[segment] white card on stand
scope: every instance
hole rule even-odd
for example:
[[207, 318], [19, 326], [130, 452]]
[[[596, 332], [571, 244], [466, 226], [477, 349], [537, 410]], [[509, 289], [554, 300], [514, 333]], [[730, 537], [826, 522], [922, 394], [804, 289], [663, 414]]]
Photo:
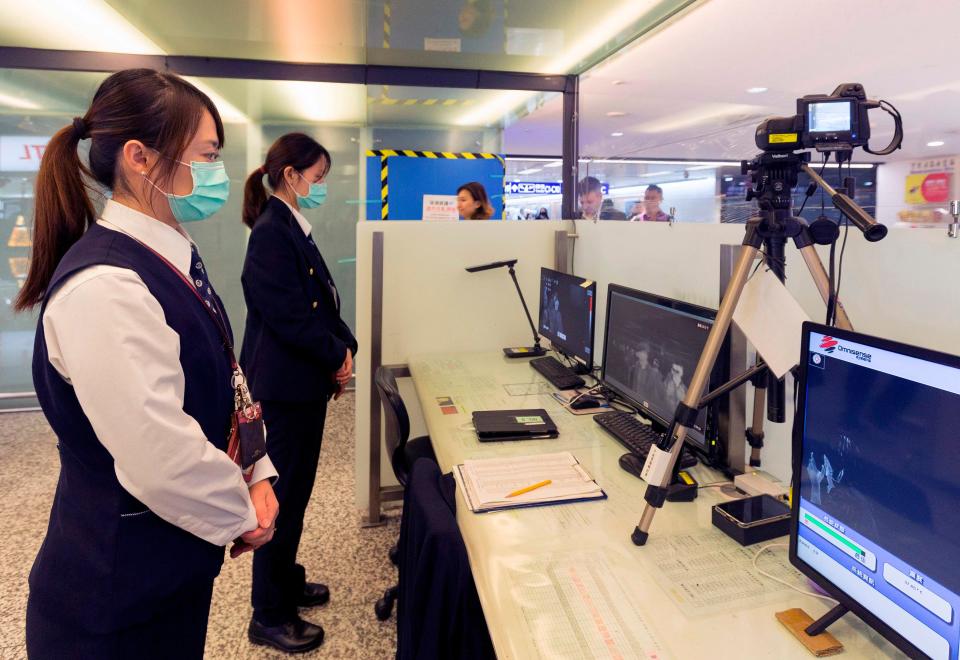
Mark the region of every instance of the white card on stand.
[[751, 277], [745, 286], [734, 314], [733, 320], [757, 350], [771, 370], [778, 378], [783, 376], [800, 360], [802, 323], [810, 319], [799, 304], [771, 270], [762, 265], [760, 271]]

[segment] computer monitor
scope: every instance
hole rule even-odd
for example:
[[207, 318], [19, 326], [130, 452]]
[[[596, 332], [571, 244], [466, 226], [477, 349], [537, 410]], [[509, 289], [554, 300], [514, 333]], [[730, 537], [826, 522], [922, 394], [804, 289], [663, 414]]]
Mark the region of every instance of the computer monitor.
[[555, 350], [584, 364], [587, 369], [592, 369], [595, 320], [595, 307], [596, 283], [592, 281], [546, 268], [541, 268], [540, 312], [539, 317], [539, 333], [550, 341]]
[[[625, 399], [665, 430], [673, 420], [677, 405], [685, 395], [716, 314], [714, 310], [610, 283], [608, 290], [606, 320], [601, 379], [606, 386]], [[695, 425], [689, 428], [687, 438], [694, 448], [709, 453], [706, 437], [707, 409], [700, 411]], [[721, 356], [717, 363], [719, 370], [725, 358]]]
[[799, 486], [793, 500], [790, 542], [790, 561], [837, 600], [911, 656], [956, 659], [960, 651], [960, 358], [807, 322], [803, 327], [798, 426], [793, 446], [793, 483]]

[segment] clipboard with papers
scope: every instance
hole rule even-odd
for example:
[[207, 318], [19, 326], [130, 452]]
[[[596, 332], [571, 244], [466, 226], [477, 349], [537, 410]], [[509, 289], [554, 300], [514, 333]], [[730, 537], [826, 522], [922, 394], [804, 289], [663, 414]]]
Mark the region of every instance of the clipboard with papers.
[[453, 468], [454, 478], [470, 510], [479, 513], [525, 507], [541, 506], [591, 500], [605, 499], [607, 495], [580, 464], [570, 451], [514, 457], [467, 460]]

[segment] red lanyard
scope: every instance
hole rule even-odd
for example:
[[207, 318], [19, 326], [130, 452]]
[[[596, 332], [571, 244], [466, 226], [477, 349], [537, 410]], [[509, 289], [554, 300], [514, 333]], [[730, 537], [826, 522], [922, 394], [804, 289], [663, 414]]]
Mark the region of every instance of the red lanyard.
[[221, 335], [225, 346], [228, 349], [231, 361], [231, 367], [236, 370], [238, 363], [234, 353], [234, 349], [233, 344], [226, 330], [224, 323], [206, 303], [191, 281], [178, 269], [168, 260], [151, 247], [131, 236], [137, 242], [152, 253], [173, 272], [177, 275], [194, 295], [202, 307], [207, 313], [213, 321]]

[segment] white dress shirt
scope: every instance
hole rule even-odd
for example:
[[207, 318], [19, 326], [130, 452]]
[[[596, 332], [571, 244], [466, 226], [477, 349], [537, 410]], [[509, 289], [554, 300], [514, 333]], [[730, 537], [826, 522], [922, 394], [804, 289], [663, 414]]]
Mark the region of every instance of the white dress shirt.
[[302, 214], [299, 210], [277, 195], [272, 195], [277, 199], [283, 202], [290, 210], [303, 232], [305, 236], [309, 236], [312, 231], [312, 226]]
[[[222, 451], [209, 442], [197, 421], [183, 410], [185, 378], [180, 361], [180, 336], [166, 323], [163, 309], [139, 276], [132, 270], [99, 264], [85, 269], [68, 278], [49, 300], [42, 320], [50, 364], [74, 389], [81, 406], [100, 441], [113, 458], [119, 484], [161, 518], [215, 545], [223, 545], [259, 525], [240, 468]], [[98, 225], [127, 234], [158, 252], [189, 278], [192, 242], [186, 233], [111, 200], [105, 206]], [[252, 483], [278, 474], [267, 456], [255, 465]]]

